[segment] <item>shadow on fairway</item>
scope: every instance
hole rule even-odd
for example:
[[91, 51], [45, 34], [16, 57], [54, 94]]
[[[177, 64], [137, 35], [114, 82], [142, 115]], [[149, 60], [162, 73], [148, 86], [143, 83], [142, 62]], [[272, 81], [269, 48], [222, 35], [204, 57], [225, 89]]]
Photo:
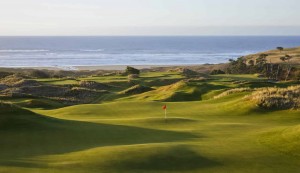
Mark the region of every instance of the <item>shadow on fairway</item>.
[[92, 148], [105, 146], [126, 145], [135, 144], [156, 143], [178, 141], [199, 137], [186, 132], [178, 132], [162, 130], [158, 130], [134, 127], [119, 125], [102, 124], [85, 122], [63, 120], [42, 116], [16, 107], [12, 107], [13, 111], [5, 111], [5, 114], [0, 115], [0, 154], [0, 166], [18, 166], [23, 167], [30, 166], [30, 164], [25, 163], [20, 159], [29, 157], [56, 154], [60, 154], [84, 150]]
[[139, 152], [143, 154], [138, 154], [138, 152], [128, 153], [131, 157], [119, 160], [116, 162], [110, 162], [110, 165], [106, 165], [118, 170], [141, 170], [157, 171], [155, 170], [164, 171], [186, 171], [212, 167], [218, 166], [222, 165], [220, 163], [205, 157], [196, 152], [192, 149], [187, 146], [171, 146], [173, 147], [159, 148], [155, 151], [150, 150], [152, 149], [145, 149]]

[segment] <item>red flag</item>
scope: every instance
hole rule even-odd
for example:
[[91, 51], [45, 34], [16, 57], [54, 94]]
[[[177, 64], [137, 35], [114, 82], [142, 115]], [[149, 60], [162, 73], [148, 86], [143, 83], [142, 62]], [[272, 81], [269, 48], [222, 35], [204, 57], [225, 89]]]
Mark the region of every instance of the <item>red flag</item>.
[[167, 106], [165, 105], [161, 108], [164, 110], [168, 109], [167, 108]]

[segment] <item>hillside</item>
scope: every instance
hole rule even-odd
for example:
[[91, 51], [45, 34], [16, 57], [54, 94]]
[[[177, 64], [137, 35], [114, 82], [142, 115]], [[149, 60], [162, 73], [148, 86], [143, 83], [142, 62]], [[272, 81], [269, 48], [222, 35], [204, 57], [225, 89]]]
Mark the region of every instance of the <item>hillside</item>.
[[251, 54], [244, 57], [248, 60], [252, 59], [253, 60], [254, 60], [260, 56], [258, 55], [265, 54], [270, 55], [267, 58], [268, 62], [277, 63], [282, 63], [282, 60], [281, 62], [280, 57], [283, 57], [285, 55], [289, 55], [293, 57], [290, 62], [292, 63], [299, 64], [300, 64], [300, 47], [296, 47], [294, 48], [285, 48], [281, 51], [276, 49], [275, 50], [271, 50], [263, 52], [255, 53], [257, 54]]

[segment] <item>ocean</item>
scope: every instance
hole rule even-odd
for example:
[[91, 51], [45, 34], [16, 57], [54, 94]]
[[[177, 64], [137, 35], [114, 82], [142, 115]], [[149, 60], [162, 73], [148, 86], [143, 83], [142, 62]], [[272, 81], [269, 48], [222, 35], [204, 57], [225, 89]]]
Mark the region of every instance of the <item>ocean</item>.
[[248, 54], [274, 49], [279, 46], [286, 47], [293, 47], [300, 46], [300, 37], [286, 36], [186, 36], [167, 37], [117, 36], [96, 36], [94, 37], [0, 37], [0, 67], [56, 67], [91, 66], [128, 65], [180, 65], [203, 64], [213, 64], [226, 62], [231, 58], [235, 59]]

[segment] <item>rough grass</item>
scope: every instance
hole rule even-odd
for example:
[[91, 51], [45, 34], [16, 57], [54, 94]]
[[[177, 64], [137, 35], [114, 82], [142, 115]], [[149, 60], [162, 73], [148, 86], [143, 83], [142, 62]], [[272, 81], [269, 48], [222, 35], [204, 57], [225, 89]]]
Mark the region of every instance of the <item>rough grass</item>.
[[137, 85], [133, 86], [125, 90], [120, 92], [119, 94], [126, 94], [130, 95], [139, 94], [153, 90], [151, 87], [144, 86], [140, 85]]
[[221, 98], [227, 96], [231, 94], [245, 92], [249, 92], [253, 91], [253, 89], [247, 88], [234, 88], [236, 89], [231, 89], [221, 93], [222, 94], [220, 94], [216, 96], [214, 96], [214, 100], [215, 99]]
[[257, 105], [263, 108], [272, 109], [293, 109], [291, 108], [298, 109], [300, 106], [300, 86], [290, 86], [292, 87], [284, 88], [275, 88], [277, 87], [269, 88], [264, 88], [257, 91], [253, 93], [250, 97], [251, 99], [255, 101]]

